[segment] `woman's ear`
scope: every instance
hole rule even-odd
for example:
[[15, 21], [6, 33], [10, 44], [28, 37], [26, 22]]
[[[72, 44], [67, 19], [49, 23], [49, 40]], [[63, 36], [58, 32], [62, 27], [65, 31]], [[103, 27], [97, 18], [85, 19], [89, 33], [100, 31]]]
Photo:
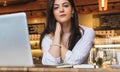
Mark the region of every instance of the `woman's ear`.
[[72, 10], [72, 17], [73, 19], [74, 11], [74, 10]]
[[72, 9], [72, 14], [74, 14], [74, 9]]

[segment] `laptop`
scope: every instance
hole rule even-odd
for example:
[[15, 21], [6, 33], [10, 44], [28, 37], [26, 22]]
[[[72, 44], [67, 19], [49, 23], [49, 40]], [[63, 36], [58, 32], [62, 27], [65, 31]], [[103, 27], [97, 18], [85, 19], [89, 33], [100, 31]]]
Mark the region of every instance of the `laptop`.
[[27, 67], [31, 66], [34, 66], [32, 56], [30, 44], [29, 38], [29, 34], [27, 24], [26, 15], [23, 11], [22, 13], [16, 13], [10, 14], [0, 15], [0, 66], [29, 66]]

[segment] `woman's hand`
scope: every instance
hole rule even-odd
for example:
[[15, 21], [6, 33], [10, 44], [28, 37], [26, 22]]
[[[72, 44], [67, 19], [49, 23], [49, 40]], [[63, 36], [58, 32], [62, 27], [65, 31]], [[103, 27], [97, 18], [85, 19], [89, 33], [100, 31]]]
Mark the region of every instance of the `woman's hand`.
[[55, 33], [61, 33], [61, 26], [59, 22], [56, 22], [56, 29]]
[[56, 27], [55, 34], [54, 34], [52, 43], [50, 49], [49, 47], [49, 52], [52, 56], [56, 58], [60, 57], [60, 39], [61, 31], [61, 27], [60, 23], [56, 22]]

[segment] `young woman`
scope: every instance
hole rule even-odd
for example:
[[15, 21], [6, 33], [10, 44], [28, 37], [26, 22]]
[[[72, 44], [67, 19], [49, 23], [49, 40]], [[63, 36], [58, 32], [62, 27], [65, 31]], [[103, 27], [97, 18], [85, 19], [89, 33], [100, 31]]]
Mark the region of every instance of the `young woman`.
[[40, 41], [40, 45], [43, 51], [42, 64], [47, 65], [56, 65], [61, 63], [72, 64], [80, 64], [84, 63], [88, 56], [94, 39], [95, 34], [92, 28], [84, 27], [86, 26], [79, 25], [78, 21], [78, 17], [77, 14], [73, 0], [48, 0], [47, 13], [47, 22], [46, 27], [44, 31], [41, 36]]

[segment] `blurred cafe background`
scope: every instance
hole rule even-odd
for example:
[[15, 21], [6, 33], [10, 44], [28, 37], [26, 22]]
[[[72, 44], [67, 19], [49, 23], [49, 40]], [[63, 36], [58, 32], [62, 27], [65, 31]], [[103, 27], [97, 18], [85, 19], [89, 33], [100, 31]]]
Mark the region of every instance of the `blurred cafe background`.
[[[120, 52], [120, 0], [74, 0], [76, 5], [76, 8], [78, 13], [79, 19], [79, 23], [86, 26], [91, 27], [95, 30], [96, 36], [92, 47], [90, 52], [89, 59], [89, 63], [94, 63], [97, 58], [101, 58], [105, 64], [116, 64], [118, 63], [117, 58], [117, 52]], [[46, 23], [46, 4], [47, 0], [0, 0], [0, 15], [4, 14], [8, 14], [21, 12], [25, 12], [27, 15], [27, 19], [29, 31], [30, 42], [32, 50], [33, 59], [35, 64], [39, 64], [41, 63], [42, 51], [39, 47], [39, 39], [41, 34], [45, 27]]]

